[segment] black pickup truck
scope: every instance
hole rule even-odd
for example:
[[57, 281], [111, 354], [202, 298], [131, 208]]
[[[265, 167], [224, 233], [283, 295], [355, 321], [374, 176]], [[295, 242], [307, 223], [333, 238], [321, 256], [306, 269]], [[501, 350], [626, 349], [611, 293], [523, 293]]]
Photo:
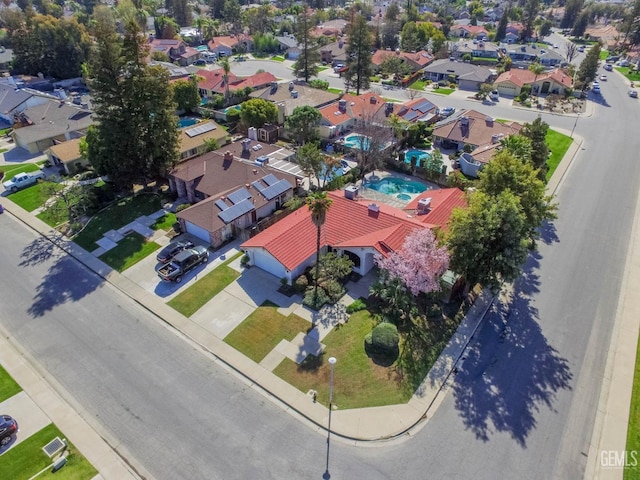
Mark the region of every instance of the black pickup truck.
[[200, 246], [194, 246], [196, 247], [186, 249], [175, 255], [171, 261], [158, 270], [158, 275], [163, 281], [180, 283], [184, 274], [185, 274], [198, 265], [207, 262], [208, 258], [208, 251], [206, 247]]

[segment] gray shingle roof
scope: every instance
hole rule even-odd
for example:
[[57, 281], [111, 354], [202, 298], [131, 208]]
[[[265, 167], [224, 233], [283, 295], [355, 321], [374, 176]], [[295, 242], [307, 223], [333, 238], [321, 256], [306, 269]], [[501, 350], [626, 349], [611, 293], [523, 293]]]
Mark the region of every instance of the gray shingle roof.
[[86, 130], [89, 126], [93, 124], [93, 112], [63, 102], [50, 100], [40, 105], [26, 109], [24, 113], [33, 124], [28, 126], [16, 129], [14, 134], [27, 144], [69, 133]]

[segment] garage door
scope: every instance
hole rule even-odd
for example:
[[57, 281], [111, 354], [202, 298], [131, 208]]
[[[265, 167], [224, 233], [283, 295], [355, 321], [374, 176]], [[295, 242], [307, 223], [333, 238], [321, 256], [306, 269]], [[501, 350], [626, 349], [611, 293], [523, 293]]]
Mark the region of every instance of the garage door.
[[515, 97], [516, 95], [516, 86], [500, 85], [497, 88], [498, 92], [499, 91], [500, 95], [507, 96]]
[[284, 278], [286, 275], [286, 271], [283, 265], [275, 259], [272, 255], [267, 252], [263, 250], [254, 249], [252, 253], [252, 257], [254, 265], [279, 278]]
[[203, 228], [196, 225], [190, 222], [186, 221], [185, 220], [185, 224], [187, 232], [204, 241], [207, 243], [210, 243], [210, 239], [209, 232]]

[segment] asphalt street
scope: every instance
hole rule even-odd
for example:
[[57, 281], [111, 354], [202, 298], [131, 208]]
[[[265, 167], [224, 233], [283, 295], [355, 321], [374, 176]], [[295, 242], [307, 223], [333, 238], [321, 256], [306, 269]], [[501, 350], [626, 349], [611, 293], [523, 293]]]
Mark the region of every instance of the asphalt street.
[[[580, 118], [575, 130], [585, 141], [558, 191], [559, 218], [544, 229], [538, 252], [533, 254], [510, 302], [499, 303], [472, 344], [465, 361], [439, 409], [413, 438], [372, 448], [351, 446], [332, 439], [328, 456], [326, 433], [315, 431], [231, 373], [72, 260], [56, 251], [7, 215], [0, 216], [0, 261], [2, 276], [0, 323], [60, 384], [64, 395], [82, 408], [85, 416], [141, 472], [159, 479], [321, 478], [328, 468], [331, 479], [582, 478], [618, 295], [640, 179], [637, 157], [640, 139], [629, 134], [625, 126], [639, 123], [640, 104], [626, 96], [626, 82], [614, 75], [602, 89], [594, 117]], [[538, 112], [510, 108], [501, 100], [499, 104], [480, 108], [495, 117], [532, 120]], [[542, 114], [550, 124], [570, 131], [576, 118]], [[446, 98], [454, 107], [464, 99]]]

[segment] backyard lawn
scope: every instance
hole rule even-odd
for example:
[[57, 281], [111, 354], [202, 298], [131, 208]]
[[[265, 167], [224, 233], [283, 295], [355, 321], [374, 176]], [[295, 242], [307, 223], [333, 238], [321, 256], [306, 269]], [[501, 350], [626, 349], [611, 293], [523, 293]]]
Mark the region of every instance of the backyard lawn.
[[310, 322], [294, 314], [287, 316], [277, 313], [278, 306], [268, 301], [259, 307], [237, 327], [225, 337], [224, 342], [233, 347], [257, 363], [263, 360], [269, 352], [273, 350], [281, 340], [292, 340], [299, 332], [305, 332], [310, 326]]
[[21, 388], [5, 370], [0, 365], [0, 403], [18, 393], [22, 390]]
[[95, 215], [89, 222], [82, 231], [73, 237], [73, 241], [86, 250], [91, 251], [99, 246], [94, 242], [98, 240], [108, 231], [119, 228], [129, 223], [142, 215], [148, 215], [157, 211], [161, 208], [161, 202], [160, 197], [152, 194], [142, 194], [137, 196], [128, 197], [111, 206]]
[[546, 142], [549, 147], [551, 154], [547, 162], [549, 169], [546, 176], [547, 181], [549, 180], [569, 148], [573, 140], [568, 136], [560, 133], [553, 130], [549, 129], [546, 136]]
[[187, 317], [192, 315], [236, 279], [240, 274], [235, 270], [229, 267], [227, 264], [244, 254], [240, 252], [229, 259], [182, 292], [167, 303], [170, 306]]
[[[0, 463], [0, 479], [28, 480], [53, 462], [42, 450], [41, 448], [56, 437], [65, 438], [64, 434], [52, 423], [3, 454]], [[66, 464], [59, 472], [53, 473], [49, 470], [37, 477], [39, 479], [90, 480], [98, 473], [95, 469], [78, 451], [67, 439], [69, 456]]]
[[98, 258], [119, 272], [124, 271], [148, 256], [161, 246], [154, 242], [147, 242], [145, 237], [135, 232], [134, 232], [121, 239], [116, 247], [106, 252]]

